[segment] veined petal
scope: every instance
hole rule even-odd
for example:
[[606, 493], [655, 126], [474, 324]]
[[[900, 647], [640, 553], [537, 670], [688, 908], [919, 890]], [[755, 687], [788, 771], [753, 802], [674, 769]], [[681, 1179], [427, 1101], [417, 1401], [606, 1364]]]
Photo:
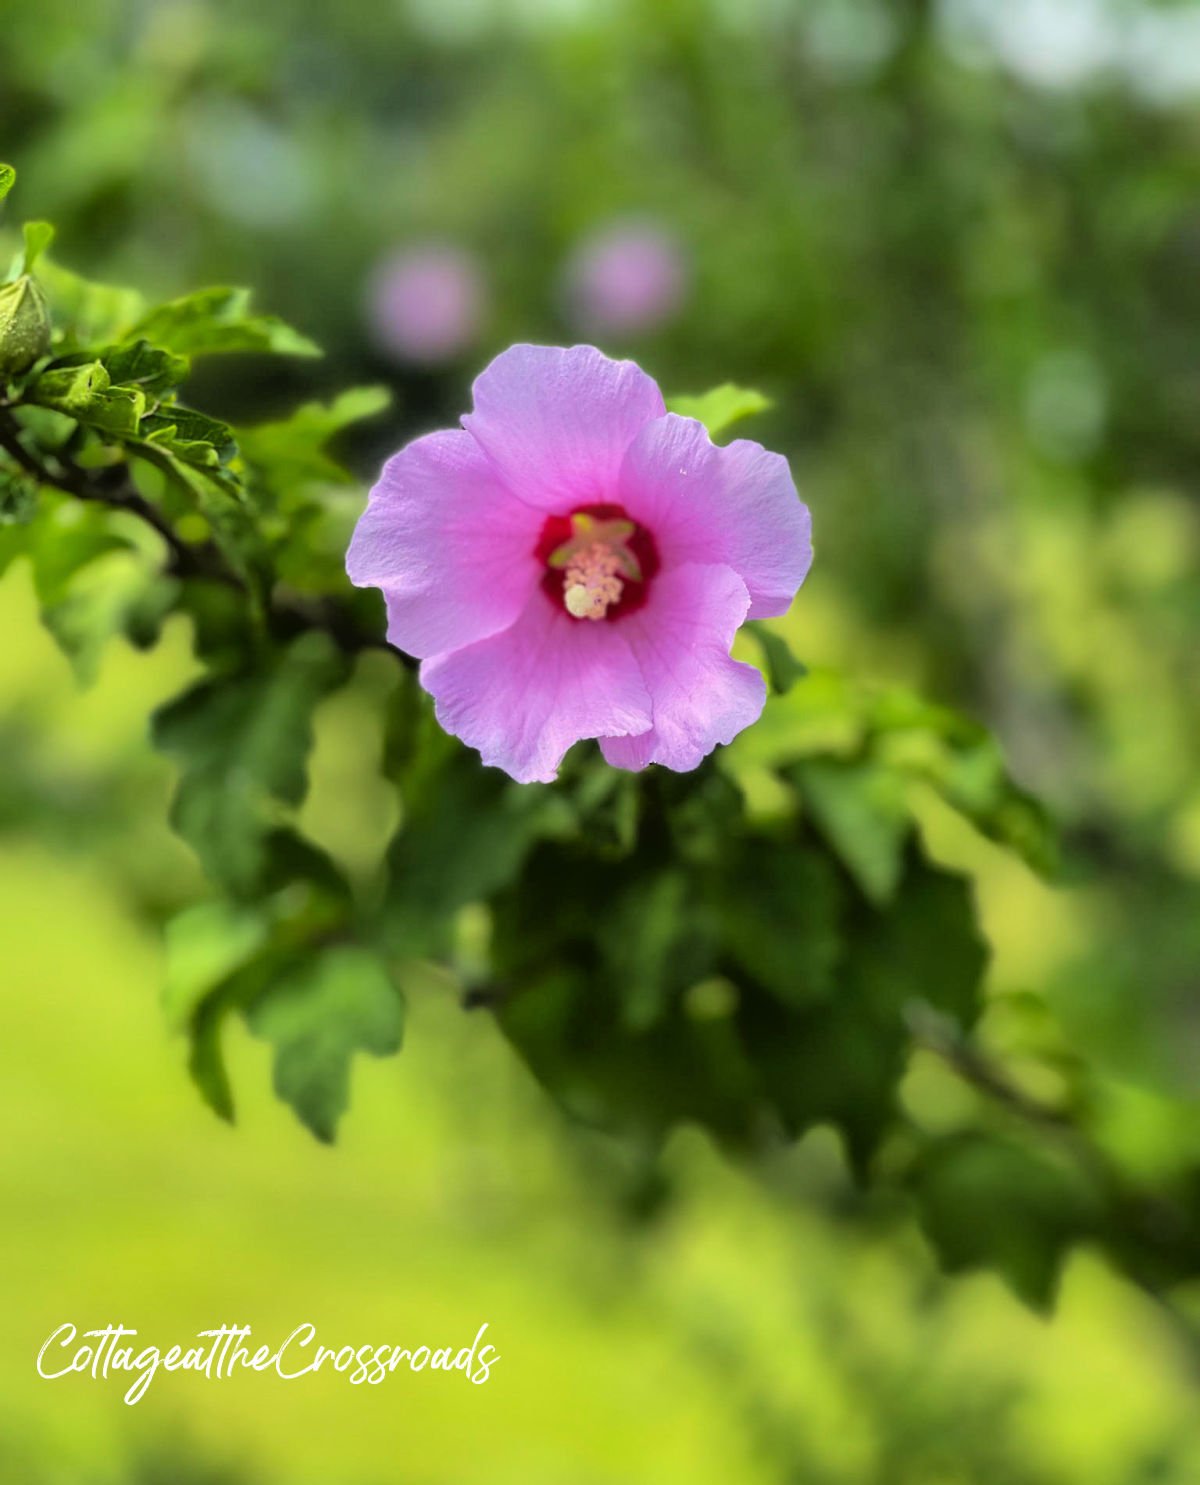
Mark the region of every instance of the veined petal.
[[700, 422], [669, 414], [644, 427], [631, 445], [621, 471], [618, 499], [633, 518], [653, 530], [664, 567], [689, 562], [729, 564], [742, 577], [750, 596], [749, 619], [777, 616], [785, 613], [812, 563], [811, 520], [807, 507], [799, 500], [786, 460], [749, 440], [738, 440], [724, 446], [714, 445]]
[[474, 412], [462, 418], [464, 426], [477, 441], [513, 494], [544, 511], [560, 512], [580, 505], [612, 499], [624, 455], [640, 429], [666, 412], [657, 384], [632, 362], [611, 360], [591, 345], [562, 348], [520, 344], [500, 354], [474, 383]]
[[444, 728], [480, 753], [484, 764], [500, 767], [518, 782], [551, 782], [568, 748], [582, 738], [617, 737], [647, 731], [651, 722], [651, 702], [639, 667], [618, 625], [573, 619], [538, 590], [510, 629], [475, 644], [425, 661], [420, 668], [421, 683], [434, 698], [437, 719]]
[[613, 765], [635, 771], [655, 762], [677, 771], [693, 770], [717, 744], [726, 744], [761, 715], [767, 693], [762, 675], [753, 667], [730, 659], [729, 652], [735, 633], [747, 615], [750, 599], [744, 582], [731, 567], [690, 563], [661, 572], [645, 606], [621, 621], [619, 628], [638, 662], [652, 699], [653, 727], [638, 736], [601, 740], [604, 757]]
[[534, 553], [542, 517], [509, 493], [468, 433], [454, 430], [434, 433], [412, 442], [387, 462], [355, 531], [347, 556], [347, 572], [355, 585], [381, 587], [387, 600], [389, 641], [398, 648], [422, 658], [478, 641], [510, 627], [536, 589], [542, 569]]

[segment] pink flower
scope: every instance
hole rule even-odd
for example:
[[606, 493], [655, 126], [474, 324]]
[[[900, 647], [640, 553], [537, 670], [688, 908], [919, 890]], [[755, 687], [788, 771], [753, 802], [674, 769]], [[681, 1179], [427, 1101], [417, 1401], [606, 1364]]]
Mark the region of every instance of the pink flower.
[[651, 330], [668, 320], [679, 308], [686, 292], [688, 272], [684, 251], [673, 232], [654, 221], [634, 218], [615, 221], [584, 239], [567, 265], [564, 280], [567, 313], [574, 327], [586, 334], [619, 335]]
[[384, 351], [399, 362], [422, 365], [437, 365], [454, 358], [474, 342], [485, 314], [486, 293], [480, 271], [472, 255], [451, 243], [427, 242], [401, 250], [383, 261], [373, 273], [367, 287], [366, 311], [372, 336]]
[[734, 634], [744, 620], [785, 613], [811, 564], [810, 520], [782, 457], [744, 439], [718, 448], [699, 422], [667, 413], [656, 383], [631, 362], [610, 360], [593, 347], [555, 348], [518, 344], [496, 358], [474, 383], [474, 408], [463, 427], [420, 437], [389, 460], [353, 535], [346, 566], [353, 583], [383, 589], [391, 643], [421, 659], [420, 678], [444, 727], [520, 782], [552, 780], [567, 749], [579, 739], [598, 738], [609, 763], [635, 771], [653, 762], [684, 772], [759, 717], [766, 696], [760, 672], [729, 657]]

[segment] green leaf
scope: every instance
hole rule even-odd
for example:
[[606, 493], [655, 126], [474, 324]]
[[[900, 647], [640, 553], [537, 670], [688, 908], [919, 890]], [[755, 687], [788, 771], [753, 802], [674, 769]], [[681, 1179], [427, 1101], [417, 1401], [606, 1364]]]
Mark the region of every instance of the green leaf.
[[[830, 1120], [842, 1130], [854, 1165], [861, 1176], [895, 1116], [897, 1089], [907, 1064], [912, 1004], [927, 1003], [966, 1027], [978, 1016], [986, 949], [977, 927], [968, 885], [962, 878], [932, 868], [911, 848], [898, 892], [884, 913], [861, 898], [853, 900], [839, 924], [840, 955], [834, 992], [818, 1002], [797, 1003], [793, 1014], [761, 1008], [745, 1033], [765, 1085], [787, 1128], [794, 1133]], [[797, 949], [802, 943], [802, 932], [795, 933]]]
[[140, 389], [149, 397], [163, 395], [179, 386], [186, 377], [189, 369], [188, 358], [154, 346], [143, 338], [111, 347], [99, 353], [99, 358], [108, 372], [112, 383]]
[[188, 356], [246, 351], [309, 356], [320, 355], [319, 347], [274, 316], [257, 315], [249, 313], [250, 291], [245, 289], [211, 288], [197, 291], [151, 309], [134, 327], [132, 333], [163, 349]]
[[0, 526], [25, 526], [32, 520], [36, 511], [38, 487], [36, 482], [21, 470], [0, 465]]
[[247, 1009], [247, 1021], [252, 1031], [275, 1046], [274, 1083], [277, 1094], [290, 1104], [307, 1127], [324, 1142], [333, 1140], [339, 1118], [348, 1105], [350, 1062], [357, 1051], [382, 1056], [396, 1052], [401, 1044], [404, 1018], [402, 999], [376, 956], [358, 946], [334, 946], [295, 962]]
[[190, 1026], [204, 1002], [265, 945], [269, 935], [269, 924], [260, 911], [220, 900], [197, 903], [175, 915], [163, 929], [167, 968], [162, 1000], [169, 1025], [178, 1030]]
[[247, 460], [262, 471], [270, 483], [284, 494], [293, 487], [312, 482], [343, 484], [347, 478], [345, 471], [323, 451], [332, 438], [352, 424], [377, 415], [389, 405], [392, 395], [383, 387], [362, 387], [345, 391], [328, 404], [313, 402], [303, 404], [286, 420], [263, 424], [241, 431], [240, 443]]
[[841, 924], [844, 891], [826, 855], [804, 844], [756, 839], [731, 860], [732, 869], [718, 878], [715, 911], [719, 913], [726, 950], [740, 970], [753, 976], [773, 995], [788, 1005], [804, 1005], [832, 994], [843, 950]]
[[895, 773], [873, 763], [815, 759], [798, 766], [793, 775], [801, 785], [804, 798], [824, 835], [864, 892], [872, 901], [883, 905], [893, 897], [901, 875], [905, 843], [912, 828], [903, 780]]
[[761, 621], [751, 621], [745, 626], [760, 646], [766, 667], [768, 682], [773, 693], [777, 695], [787, 694], [795, 682], [807, 674], [807, 668], [795, 658], [787, 641]]
[[1023, 1301], [1043, 1312], [1052, 1306], [1064, 1257], [1069, 1246], [1095, 1234], [1100, 1204], [1078, 1169], [1060, 1162], [1047, 1153], [1033, 1150], [998, 1137], [975, 1132], [959, 1132], [932, 1142], [920, 1157], [911, 1177], [922, 1225], [944, 1268], [952, 1273], [981, 1268], [995, 1268]]
[[108, 640], [122, 634], [141, 648], [155, 642], [163, 619], [178, 595], [178, 582], [159, 573], [131, 543], [111, 529], [109, 511], [99, 506], [85, 506], [47, 491], [41, 498], [34, 518], [22, 533], [31, 564], [35, 591], [45, 626], [70, 661], [78, 679], [85, 684], [94, 679]]
[[192, 1023], [188, 1069], [190, 1077], [207, 1105], [225, 1122], [232, 1122], [235, 1115], [234, 1102], [221, 1044], [221, 1033], [225, 1019], [225, 1010], [219, 1001], [209, 1001], [201, 1007]]
[[388, 851], [388, 877], [384, 929], [397, 952], [416, 957], [445, 947], [450, 920], [460, 907], [486, 899], [516, 876], [533, 844], [543, 836], [569, 834], [575, 824], [567, 802], [549, 786], [515, 786], [497, 770], [481, 768], [476, 758], [437, 729], [428, 706], [421, 709], [421, 743], [415, 767], [402, 776], [404, 819]]
[[62, 329], [69, 343], [82, 346], [106, 345], [123, 340], [132, 325], [144, 310], [144, 297], [135, 289], [97, 283], [73, 273], [48, 259], [40, 265], [38, 277], [54, 307], [55, 325]]
[[16, 170], [10, 165], [0, 162], [0, 200], [4, 199], [10, 191], [15, 183], [16, 177]]
[[307, 790], [307, 760], [312, 742], [312, 715], [317, 703], [346, 677], [346, 662], [324, 635], [313, 632], [298, 639], [268, 665], [244, 674], [207, 678], [155, 714], [151, 730], [156, 747], [180, 759], [181, 775], [172, 810], [172, 824], [194, 849], [211, 878], [237, 897], [253, 896], [276, 870], [283, 806], [298, 807]]
[[769, 410], [774, 404], [764, 394], [729, 383], [724, 383], [703, 394], [695, 395], [678, 395], [667, 399], [668, 409], [681, 416], [696, 419], [703, 423], [713, 439], [744, 418]]
[[29, 399], [73, 416], [101, 397], [111, 384], [109, 373], [100, 361], [94, 360], [65, 368], [56, 368], [45, 371], [27, 388], [26, 395]]
[[930, 865], [915, 845], [910, 844], [901, 882], [885, 912], [863, 917], [847, 930], [853, 976], [861, 981], [865, 995], [877, 1006], [885, 1007], [888, 1015], [907, 1022], [912, 1004], [924, 1003], [952, 1019], [962, 1030], [972, 1027], [982, 1007], [982, 983], [990, 952], [978, 925], [971, 882], [967, 877]]
[[168, 1024], [190, 1034], [189, 1073], [206, 1103], [221, 1117], [230, 1122], [234, 1116], [233, 1098], [221, 1048], [221, 1029], [231, 1007], [230, 998], [220, 993], [241, 968], [266, 944], [270, 929], [264, 914], [221, 901], [208, 901], [183, 910], [167, 923], [164, 932], [167, 967], [163, 1001]]
[[884, 689], [858, 683], [830, 671], [813, 670], [794, 682], [789, 692], [770, 703], [757, 727], [745, 731], [724, 754], [723, 765], [736, 775], [740, 768], [763, 765], [782, 770], [803, 759], [830, 757], [874, 762], [906, 781], [929, 785], [983, 834], [1019, 854], [1033, 869], [1053, 878], [1060, 868], [1055, 829], [1040, 804], [1010, 777], [999, 745], [981, 725], [945, 707], [935, 706], [900, 688]]
[[30, 537], [30, 552], [36, 596], [44, 610], [52, 609], [66, 598], [72, 582], [81, 570], [106, 554], [128, 551], [128, 543], [110, 530], [107, 513], [99, 509], [82, 509], [61, 498], [46, 501]]
[[65, 414], [107, 438], [120, 439], [137, 436], [146, 403], [145, 394], [137, 388], [112, 386], [110, 374], [101, 361], [94, 360], [77, 365], [46, 370], [28, 389], [26, 395], [29, 401]]
[[157, 412], [148, 414], [141, 420], [140, 433], [146, 439], [166, 449], [184, 462], [195, 465], [213, 467], [229, 462], [238, 451], [232, 431], [228, 425], [206, 415], [173, 403], [163, 403]]
[[1061, 867], [1056, 833], [1043, 807], [1010, 777], [1000, 746], [984, 727], [950, 709], [932, 705], [902, 690], [891, 690], [875, 694], [868, 704], [868, 721], [873, 733], [875, 753], [888, 765], [932, 785], [950, 805], [971, 821], [981, 833], [1018, 853], [1034, 870], [1053, 878]]
[[54, 238], [55, 232], [53, 225], [45, 221], [26, 222], [23, 227], [24, 249], [24, 258], [22, 271], [25, 275], [31, 273], [38, 259]]

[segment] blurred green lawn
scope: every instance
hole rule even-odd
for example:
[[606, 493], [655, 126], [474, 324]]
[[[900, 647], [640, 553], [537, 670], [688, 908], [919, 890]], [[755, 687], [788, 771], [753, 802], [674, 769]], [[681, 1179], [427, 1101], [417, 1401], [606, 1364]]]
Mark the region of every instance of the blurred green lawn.
[[[399, 1061], [361, 1064], [339, 1146], [319, 1147], [270, 1096], [266, 1049], [244, 1038], [233, 1050], [241, 1125], [225, 1128], [199, 1104], [159, 1017], [160, 949], [123, 900], [105, 858], [13, 838], [0, 861], [0, 931], [7, 980], [0, 1004], [0, 1203], [6, 1343], [0, 1355], [0, 1417], [14, 1483], [123, 1481], [131, 1454], [164, 1441], [180, 1463], [215, 1461], [214, 1480], [468, 1485], [475, 1481], [589, 1485], [683, 1482], [992, 1482], [1193, 1480], [1200, 1468], [1194, 1397], [1180, 1353], [1155, 1312], [1087, 1255], [1072, 1261], [1055, 1321], [1033, 1318], [990, 1277], [939, 1285], [919, 1237], [906, 1228], [872, 1237], [780, 1192], [834, 1189], [842, 1179], [832, 1139], [812, 1136], [770, 1188], [728, 1167], [701, 1137], [683, 1130], [667, 1152], [676, 1195], [656, 1222], [628, 1224], [611, 1198], [612, 1152], [568, 1133], [483, 1017], [464, 1014], [433, 977], [413, 985], [407, 1047]], [[44, 1338], [67, 1319], [82, 1328], [120, 1321], [163, 1347], [219, 1323], [248, 1323], [269, 1342], [311, 1319], [324, 1342], [466, 1344], [485, 1319], [503, 1359], [482, 1388], [452, 1377], [395, 1375], [377, 1389], [329, 1376], [286, 1385], [269, 1376], [218, 1383], [160, 1373], [143, 1402], [126, 1408], [115, 1384], [37, 1379], [33, 1359]], [[141, 720], [190, 662], [179, 632], [150, 657], [114, 647], [94, 688], [81, 695], [38, 620], [23, 567], [0, 587], [0, 695], [45, 726], [54, 768], [83, 771], [142, 756]], [[986, 847], [952, 838], [931, 822], [939, 850], [974, 853], [984, 872], [984, 912], [1001, 948], [997, 975], [1020, 974], [1054, 942], [1038, 943], [1044, 891]], [[353, 761], [363, 743], [352, 713], [327, 716], [317, 752], [317, 822], [358, 841]], [[175, 859], [157, 810], [147, 810], [156, 862]], [[165, 769], [146, 756], [147, 778], [166, 786]]]

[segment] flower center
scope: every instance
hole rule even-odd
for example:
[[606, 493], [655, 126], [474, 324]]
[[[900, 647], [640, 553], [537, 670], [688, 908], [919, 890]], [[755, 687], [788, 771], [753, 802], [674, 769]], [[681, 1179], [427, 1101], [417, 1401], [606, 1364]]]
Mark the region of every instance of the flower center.
[[563, 599], [566, 610], [575, 617], [596, 620], [604, 618], [610, 607], [620, 600], [624, 585], [620, 576], [620, 563], [615, 551], [595, 542], [577, 552], [567, 566], [563, 582]]
[[554, 604], [576, 620], [613, 620], [643, 604], [648, 581], [658, 569], [657, 550], [650, 534], [627, 516], [622, 507], [614, 504], [596, 504], [575, 509], [569, 516], [548, 517], [538, 544], [537, 555], [546, 566], [542, 587]]

